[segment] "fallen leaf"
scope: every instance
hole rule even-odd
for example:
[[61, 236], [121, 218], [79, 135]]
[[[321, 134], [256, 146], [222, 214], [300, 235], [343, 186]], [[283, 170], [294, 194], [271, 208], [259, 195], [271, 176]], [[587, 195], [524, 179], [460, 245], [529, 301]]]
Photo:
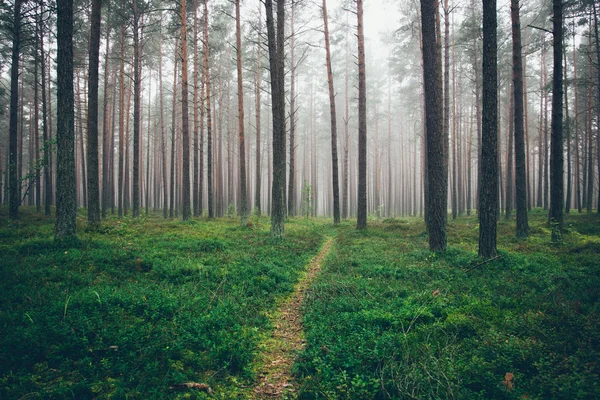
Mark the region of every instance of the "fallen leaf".
[[512, 373], [508, 372], [505, 374], [505, 378], [501, 383], [506, 389], [509, 392], [514, 389], [514, 385], [513, 380], [514, 376]]

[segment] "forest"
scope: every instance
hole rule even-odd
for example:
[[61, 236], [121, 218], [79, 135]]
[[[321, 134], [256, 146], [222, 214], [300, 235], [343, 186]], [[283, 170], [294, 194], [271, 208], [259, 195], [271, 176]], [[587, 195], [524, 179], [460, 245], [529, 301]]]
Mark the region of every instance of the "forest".
[[213, 399], [437, 399], [600, 399], [600, 180], [600, 3], [594, 0], [69, 0], [0, 0], [0, 399]]

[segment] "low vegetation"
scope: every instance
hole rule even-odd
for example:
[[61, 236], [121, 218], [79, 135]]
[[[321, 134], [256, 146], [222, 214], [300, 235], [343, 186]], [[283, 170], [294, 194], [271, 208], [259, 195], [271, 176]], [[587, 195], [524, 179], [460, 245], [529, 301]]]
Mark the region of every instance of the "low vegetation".
[[530, 213], [532, 237], [522, 242], [513, 238], [514, 222], [499, 222], [499, 258], [484, 263], [477, 256], [478, 223], [475, 217], [464, 217], [448, 224], [449, 249], [444, 255], [428, 252], [423, 221], [415, 218], [371, 220], [367, 231], [356, 232], [353, 221], [334, 228], [329, 220], [291, 219], [286, 225], [286, 238], [277, 241], [270, 237], [268, 219], [252, 217], [250, 228], [240, 228], [238, 218], [181, 222], [153, 218], [109, 220], [96, 229], [86, 229], [83, 216], [78, 219], [79, 240], [59, 243], [53, 239], [53, 221], [26, 208], [20, 221], [8, 221], [6, 207], [0, 208], [0, 395], [2, 399], [37, 398], [145, 398], [248, 398], [259, 380], [257, 364], [272, 329], [275, 306], [289, 296], [309, 260], [317, 253], [327, 236], [336, 240], [302, 305], [306, 346], [293, 368], [299, 398], [520, 398], [594, 398], [600, 391], [600, 262], [600, 222], [597, 215], [573, 214], [566, 217], [567, 230], [559, 243], [552, 243], [544, 211]]
[[274, 308], [276, 299], [290, 292], [305, 264], [317, 251], [324, 238], [315, 225], [304, 221], [288, 224], [286, 240], [276, 241], [270, 238], [268, 220], [253, 218], [251, 228], [240, 228], [238, 219], [206, 220], [187, 222], [156, 219], [110, 220], [94, 231], [85, 231], [83, 218], [79, 219], [79, 241], [59, 244], [53, 240], [53, 221], [26, 209], [21, 220], [8, 223], [6, 208], [0, 208], [0, 371], [0, 399], [37, 398], [128, 398], [159, 399], [172, 397], [205, 396], [204, 392], [195, 390], [179, 392], [169, 387], [186, 382], [207, 383], [214, 395], [233, 397], [243, 386], [252, 385], [252, 365], [260, 338], [271, 330], [268, 312]]
[[428, 252], [422, 221], [415, 219], [391, 219], [372, 224], [366, 232], [358, 232], [348, 226], [338, 234], [335, 249], [326, 260], [319, 280], [308, 295], [305, 305], [305, 332], [308, 344], [296, 367], [304, 398], [495, 398], [579, 399], [593, 398], [600, 393], [600, 290], [600, 226], [597, 215], [572, 215], [567, 217], [568, 231], [559, 245], [550, 243], [551, 232], [546, 223], [547, 214], [541, 211], [530, 214], [533, 236], [525, 242], [514, 239], [514, 223], [499, 222], [500, 257], [486, 264], [477, 258], [478, 223], [475, 217], [461, 218], [449, 224], [449, 249], [445, 255]]

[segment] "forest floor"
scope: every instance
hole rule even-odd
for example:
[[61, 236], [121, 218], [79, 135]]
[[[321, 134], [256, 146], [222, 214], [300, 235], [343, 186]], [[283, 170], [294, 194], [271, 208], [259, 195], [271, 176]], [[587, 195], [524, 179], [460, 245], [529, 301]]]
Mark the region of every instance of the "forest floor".
[[297, 390], [292, 372], [292, 367], [295, 359], [304, 348], [305, 343], [304, 334], [300, 309], [304, 301], [306, 293], [321, 270], [323, 261], [328, 254], [333, 243], [333, 238], [328, 238], [320, 251], [311, 261], [301, 279], [296, 285], [291, 295], [283, 300], [271, 318], [271, 322], [274, 328], [273, 334], [260, 344], [261, 352], [257, 358], [258, 362], [257, 375], [259, 383], [254, 389], [255, 395], [259, 398], [292, 398], [297, 396]]
[[78, 218], [78, 240], [59, 243], [53, 240], [53, 221], [24, 206], [20, 220], [8, 221], [6, 206], [0, 210], [0, 399], [42, 398], [141, 398], [145, 399], [224, 398], [487, 398], [557, 398], [574, 399], [597, 398], [600, 391], [600, 216], [572, 213], [567, 216], [562, 241], [552, 244], [544, 210], [530, 212], [531, 237], [525, 241], [514, 238], [514, 221], [501, 220], [498, 225], [499, 258], [484, 264], [477, 256], [478, 225], [476, 216], [458, 218], [448, 224], [449, 250], [443, 254], [429, 253], [423, 221], [417, 218], [370, 219], [367, 231], [357, 232], [353, 220], [334, 227], [330, 220], [293, 218], [286, 223], [286, 238], [276, 241], [269, 236], [269, 219], [252, 217], [252, 227], [240, 227], [237, 219], [164, 220], [158, 216], [118, 220], [112, 216], [98, 228], [87, 229], [83, 212]]

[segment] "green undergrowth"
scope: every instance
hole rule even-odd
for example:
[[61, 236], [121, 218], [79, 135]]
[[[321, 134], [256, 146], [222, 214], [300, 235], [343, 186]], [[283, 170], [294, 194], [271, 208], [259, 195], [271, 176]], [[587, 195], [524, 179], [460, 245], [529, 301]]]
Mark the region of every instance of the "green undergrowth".
[[202, 398], [208, 395], [196, 390], [174, 391], [168, 387], [185, 382], [206, 383], [213, 389], [213, 397], [242, 398], [243, 387], [254, 383], [252, 368], [260, 339], [272, 329], [267, 315], [274, 307], [276, 299], [289, 293], [306, 263], [317, 252], [325, 233], [332, 228], [323, 222], [293, 220], [286, 224], [286, 238], [276, 241], [269, 236], [269, 219], [252, 217], [252, 227], [240, 228], [238, 218], [183, 222], [152, 217], [118, 220], [112, 218], [95, 228], [87, 228], [82, 214], [78, 219], [78, 239], [61, 243], [53, 240], [53, 220], [36, 214], [32, 209], [23, 208], [21, 220], [9, 221], [5, 206], [0, 211], [0, 387], [0, 399], [38, 398], [75, 399], [108, 398], [125, 399]]
[[341, 228], [332, 251], [325, 261], [322, 272], [306, 296], [304, 322], [307, 347], [296, 363], [295, 372], [300, 383], [301, 398], [376, 399], [392, 398], [409, 399], [443, 398], [492, 399], [585, 399], [598, 398], [600, 391], [600, 220], [597, 215], [571, 215], [566, 217], [566, 231], [559, 244], [551, 243], [546, 212], [530, 212], [531, 236], [527, 241], [514, 239], [514, 222], [499, 222], [499, 258], [484, 265], [477, 255], [478, 224], [476, 217], [464, 217], [448, 223], [449, 248], [445, 254], [429, 253], [422, 219], [391, 219], [371, 223], [366, 232], [356, 232], [351, 225]]

